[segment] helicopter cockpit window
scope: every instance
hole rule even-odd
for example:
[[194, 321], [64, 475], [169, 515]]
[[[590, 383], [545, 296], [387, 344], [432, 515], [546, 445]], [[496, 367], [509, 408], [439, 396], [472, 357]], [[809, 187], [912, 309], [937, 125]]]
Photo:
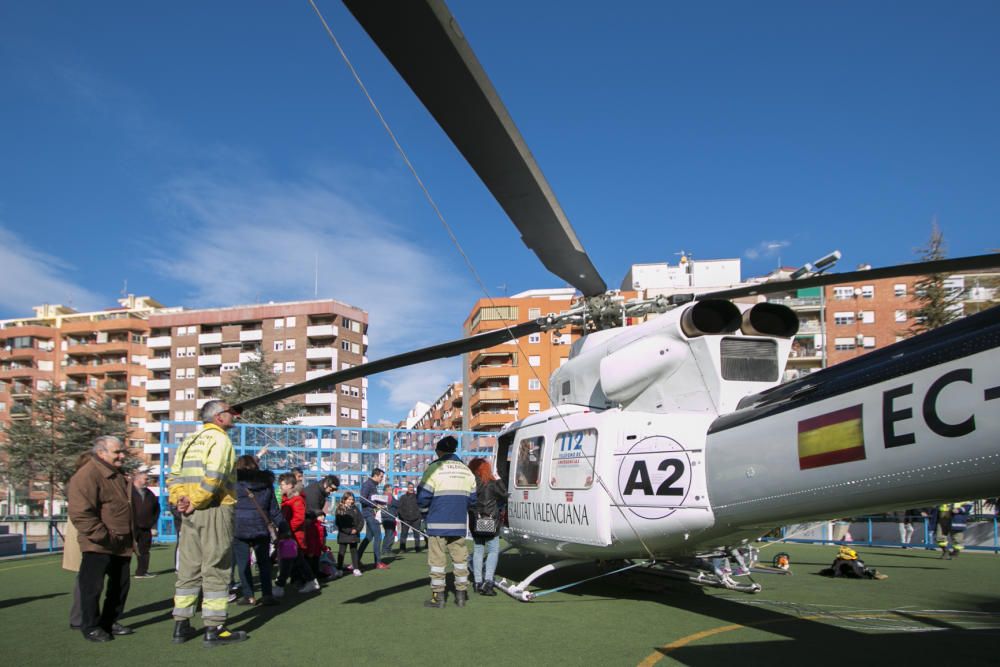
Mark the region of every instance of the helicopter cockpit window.
[[533, 438], [527, 438], [520, 441], [517, 458], [517, 463], [515, 479], [517, 487], [537, 487], [539, 483], [542, 451], [544, 439], [541, 435]]
[[556, 436], [552, 450], [551, 487], [555, 489], [586, 489], [592, 487], [594, 472], [594, 459], [598, 437], [596, 429], [584, 429], [573, 431], [561, 432]]

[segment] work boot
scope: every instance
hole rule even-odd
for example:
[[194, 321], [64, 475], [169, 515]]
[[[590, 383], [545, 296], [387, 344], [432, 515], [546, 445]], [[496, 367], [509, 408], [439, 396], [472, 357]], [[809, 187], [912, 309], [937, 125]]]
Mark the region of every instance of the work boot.
[[456, 606], [461, 607], [465, 607], [468, 599], [468, 594], [466, 590], [457, 590], [455, 593], [455, 602]]
[[493, 580], [488, 580], [483, 583], [481, 593], [485, 596], [496, 596], [497, 594], [495, 589], [495, 585]]
[[177, 620], [175, 623], [172, 642], [176, 644], [184, 643], [197, 635], [198, 631], [190, 625], [190, 620]]
[[951, 551], [951, 555], [953, 558], [957, 558], [961, 555], [961, 550], [956, 548]]
[[424, 606], [428, 608], [444, 608], [446, 603], [446, 593], [444, 592], [432, 591], [432, 598], [424, 602]]
[[217, 646], [238, 643], [248, 639], [247, 633], [243, 631], [230, 631], [225, 626], [221, 625], [206, 626], [204, 645], [209, 646]]
[[949, 559], [949, 561], [952, 557], [947, 547], [941, 547], [942, 552], [941, 556], [938, 557], [941, 559]]

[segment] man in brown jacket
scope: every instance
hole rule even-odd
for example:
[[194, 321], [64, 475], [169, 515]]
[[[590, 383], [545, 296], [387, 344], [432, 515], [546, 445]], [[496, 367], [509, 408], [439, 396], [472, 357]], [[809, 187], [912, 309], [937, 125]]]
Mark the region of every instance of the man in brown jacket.
[[[125, 605], [129, 589], [130, 560], [133, 547], [133, 513], [131, 484], [121, 468], [125, 458], [125, 451], [120, 441], [112, 436], [100, 436], [94, 440], [92, 460], [83, 465], [70, 479], [68, 493], [69, 516], [78, 533], [77, 537], [82, 555], [78, 578], [80, 591], [82, 619], [81, 631], [86, 639], [95, 642], [108, 642], [116, 636], [131, 634], [133, 630], [118, 622]], [[108, 581], [103, 610], [99, 604], [106, 576]]]

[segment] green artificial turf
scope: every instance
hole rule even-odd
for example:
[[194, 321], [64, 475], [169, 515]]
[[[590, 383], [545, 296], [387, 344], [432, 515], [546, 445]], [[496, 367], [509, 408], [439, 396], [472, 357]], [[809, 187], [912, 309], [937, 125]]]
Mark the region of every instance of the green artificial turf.
[[[915, 664], [1000, 664], [1000, 560], [993, 554], [967, 554], [955, 561], [939, 561], [934, 552], [919, 550], [860, 549], [867, 562], [890, 576], [884, 581], [830, 579], [815, 574], [833, 559], [836, 548], [807, 545], [776, 545], [762, 551], [762, 562], [782, 550], [792, 554], [792, 575], [757, 574], [764, 591], [754, 596], [640, 575], [613, 575], [521, 604], [503, 595], [491, 599], [473, 595], [467, 608], [424, 609], [429, 590], [424, 554], [406, 554], [389, 569], [333, 582], [316, 595], [298, 595], [291, 589], [279, 608], [230, 606], [232, 628], [249, 630], [252, 639], [240, 645], [206, 650], [198, 638], [178, 647], [171, 643], [172, 548], [166, 545], [154, 548], [151, 570], [161, 574], [152, 580], [133, 580], [124, 621], [137, 632], [104, 645], [92, 644], [67, 627], [73, 574], [62, 570], [58, 556], [0, 562], [0, 654], [8, 665], [96, 664], [108, 660], [170, 665], [206, 660], [216, 663], [255, 665], [321, 660], [333, 664], [456, 664], [633, 665], [637, 664], [742, 665], [793, 659], [813, 665], [861, 665], [903, 661]], [[498, 575], [523, 577], [545, 561], [512, 552], [502, 555]], [[596, 566], [583, 565], [559, 571], [535, 582], [545, 589], [595, 575]]]

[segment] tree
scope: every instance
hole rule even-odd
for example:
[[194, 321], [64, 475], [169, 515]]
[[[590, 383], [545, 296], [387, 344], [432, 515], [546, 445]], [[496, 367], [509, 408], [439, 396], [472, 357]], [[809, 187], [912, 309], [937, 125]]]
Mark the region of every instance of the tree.
[[[917, 308], [910, 310], [909, 315], [914, 321], [909, 330], [910, 334], [914, 335], [935, 329], [962, 317], [962, 293], [947, 284], [949, 276], [945, 274], [931, 274], [923, 277], [914, 284], [914, 290], [918, 304]], [[922, 261], [942, 260], [946, 257], [943, 235], [935, 220], [932, 224], [932, 230], [928, 244], [919, 250]]]
[[[238, 371], [231, 379], [230, 384], [222, 388], [221, 399], [231, 404], [250, 399], [273, 391], [276, 387], [278, 378], [261, 350], [256, 358], [242, 363]], [[274, 403], [255, 407], [245, 410], [241, 416], [242, 422], [261, 424], [289, 424], [298, 417], [302, 406], [296, 403]]]
[[12, 420], [3, 432], [4, 456], [0, 458], [0, 476], [11, 486], [29, 485], [34, 482], [43, 481], [47, 484], [49, 516], [53, 513], [54, 501], [57, 494], [65, 495], [65, 485], [75, 471], [75, 463], [80, 454], [88, 450], [98, 435], [115, 435], [125, 444], [127, 431], [124, 412], [114, 408], [105, 396], [94, 394], [79, 402], [70, 402], [62, 391], [54, 387], [34, 393], [26, 418]]

